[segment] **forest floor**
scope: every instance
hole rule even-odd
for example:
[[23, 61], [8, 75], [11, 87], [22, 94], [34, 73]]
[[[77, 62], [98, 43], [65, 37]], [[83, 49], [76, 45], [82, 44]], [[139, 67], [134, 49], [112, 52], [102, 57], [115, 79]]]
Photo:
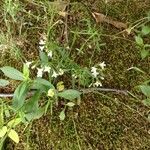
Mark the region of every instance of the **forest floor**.
[[[145, 17], [150, 10], [150, 0], [108, 0], [107, 2], [103, 0], [85, 0], [79, 1], [71, 0], [68, 4], [61, 2], [56, 11], [62, 11], [59, 14], [52, 11], [51, 3], [47, 0], [34, 0], [10, 1], [14, 7], [9, 7], [8, 0], [4, 2], [0, 2], [0, 44], [5, 43], [7, 47], [0, 51], [1, 58], [0, 61], [0, 67], [5, 66], [11, 66], [21, 70], [22, 66], [22, 61], [26, 60], [31, 61], [39, 59], [38, 48], [38, 43], [41, 36], [48, 31], [50, 31], [49, 38], [52, 42], [52, 49], [56, 41], [59, 46], [68, 49], [69, 57], [79, 65], [85, 67], [90, 67], [97, 63], [105, 61], [106, 65], [105, 78], [102, 83], [104, 88], [110, 88], [129, 91], [134, 94], [136, 98], [130, 95], [125, 95], [121, 93], [105, 92], [99, 92], [83, 94], [80, 105], [66, 111], [66, 117], [64, 121], [59, 121], [59, 113], [62, 109], [61, 106], [55, 106], [52, 115], [50, 111], [44, 116], [39, 119], [34, 121], [29, 125], [26, 131], [23, 126], [19, 126], [17, 130], [20, 137], [20, 144], [14, 144], [10, 139], [5, 143], [5, 149], [10, 150], [44, 150], [112, 150], [150, 150], [150, 124], [147, 118], [150, 110], [147, 106], [143, 105], [142, 101], [144, 98], [143, 94], [138, 90], [137, 86], [149, 79], [150, 73], [150, 57], [141, 60], [140, 52], [135, 42], [135, 36], [142, 27], [138, 25], [128, 34], [123, 26], [129, 27], [137, 24], [135, 23]], [[1, 88], [0, 92], [6, 93], [13, 92], [18, 82], [11, 82], [11, 85], [5, 88]], [[66, 86], [70, 86], [70, 78], [64, 76], [62, 78]], [[127, 70], [132, 67], [137, 67], [143, 70], [145, 74], [139, 72], [135, 70]], [[98, 15], [105, 15], [112, 21], [102, 20]], [[145, 42], [150, 43], [150, 37], [145, 37]], [[122, 23], [121, 27], [117, 27], [120, 21]], [[65, 23], [56, 23], [60, 20]], [[32, 77], [36, 73], [32, 71]]]

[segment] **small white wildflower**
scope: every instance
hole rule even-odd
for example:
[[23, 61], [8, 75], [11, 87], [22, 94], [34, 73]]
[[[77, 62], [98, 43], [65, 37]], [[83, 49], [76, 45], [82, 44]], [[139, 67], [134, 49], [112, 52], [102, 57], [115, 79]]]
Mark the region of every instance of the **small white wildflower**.
[[43, 46], [39, 46], [40, 51], [43, 51], [44, 50], [44, 46], [42, 45]]
[[25, 61], [27, 62], [25, 64], [27, 65], [28, 69], [32, 63], [32, 62]]
[[91, 70], [92, 74], [96, 79], [97, 75], [99, 75], [98, 71], [97, 73], [97, 68], [96, 67], [92, 67]]
[[48, 55], [48, 57], [52, 58], [52, 54], [53, 56], [52, 51], [49, 51], [47, 55]]
[[99, 66], [101, 67], [102, 71], [106, 65], [105, 62], [100, 63]]
[[57, 74], [54, 70], [52, 76], [52, 77], [57, 78], [57, 76], [59, 76], [59, 74]]
[[72, 74], [72, 77], [76, 79], [77, 77], [77, 75], [76, 74]]
[[50, 73], [51, 67], [47, 66], [44, 67], [44, 72], [46, 72]]
[[95, 81], [97, 82], [93, 83], [93, 86], [96, 87], [102, 86], [102, 83], [99, 81]]
[[37, 77], [42, 77], [43, 75], [43, 68], [37, 68], [38, 72], [37, 73]]
[[59, 74], [60, 76], [64, 74], [64, 70], [60, 68], [59, 70]]
[[46, 42], [42, 39], [39, 41], [39, 45], [45, 45]]

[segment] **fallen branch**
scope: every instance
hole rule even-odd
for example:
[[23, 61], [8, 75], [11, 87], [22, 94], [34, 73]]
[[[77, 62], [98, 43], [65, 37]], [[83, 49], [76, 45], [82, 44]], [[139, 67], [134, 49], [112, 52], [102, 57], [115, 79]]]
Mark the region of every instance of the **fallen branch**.
[[105, 15], [101, 13], [93, 12], [92, 14], [95, 19], [97, 23], [104, 23], [102, 22], [109, 24], [110, 24], [119, 29], [127, 29], [127, 25], [125, 23], [118, 21], [113, 20], [111, 17], [105, 16]]
[[[87, 89], [80, 89], [80, 90], [83, 94], [90, 93], [95, 91], [108, 92], [114, 92], [118, 94], [122, 93], [120, 94], [128, 95], [128, 91], [126, 90], [111, 89], [107, 88], [89, 88]], [[0, 98], [12, 98], [14, 95], [14, 93], [0, 93]], [[28, 92], [27, 97], [31, 97], [35, 92], [35, 90]]]
[[96, 91], [109, 92], [114, 92], [118, 94], [120, 93], [126, 95], [128, 95], [128, 91], [126, 90], [110, 89], [111, 88], [91, 88], [87, 89], [81, 89], [80, 91], [84, 92], [83, 93], [83, 94], [90, 93]]

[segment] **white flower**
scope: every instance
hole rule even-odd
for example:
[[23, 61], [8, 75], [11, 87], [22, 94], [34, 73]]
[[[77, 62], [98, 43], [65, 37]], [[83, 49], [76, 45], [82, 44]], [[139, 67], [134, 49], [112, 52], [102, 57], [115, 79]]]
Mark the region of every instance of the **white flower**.
[[52, 58], [52, 54], [53, 55], [51, 50], [50, 52], [49, 50], [48, 55], [48, 57]]
[[51, 67], [47, 66], [44, 67], [44, 72], [46, 72], [50, 73]]
[[63, 75], [64, 74], [64, 70], [60, 68], [59, 71], [59, 75]]
[[57, 76], [59, 76], [59, 74], [57, 74], [53, 69], [53, 72], [52, 77], [57, 78]]
[[102, 83], [99, 81], [95, 81], [97, 82], [93, 83], [93, 86], [96, 87], [102, 86]]
[[39, 46], [39, 48], [42, 52], [44, 50], [44, 46], [42, 45], [43, 46]]
[[43, 68], [37, 68], [38, 72], [37, 73], [37, 77], [42, 77], [43, 75]]
[[106, 65], [105, 62], [100, 63], [99, 66], [101, 67], [102, 71]]
[[25, 61], [27, 62], [25, 64], [27, 65], [28, 69], [32, 63], [32, 62]]
[[76, 79], [77, 77], [77, 75], [76, 74], [72, 74], [72, 77]]
[[92, 67], [91, 69], [92, 75], [96, 78], [99, 73], [97, 72], [97, 68], [96, 67]]
[[39, 41], [39, 45], [45, 45], [45, 41], [42, 39]]

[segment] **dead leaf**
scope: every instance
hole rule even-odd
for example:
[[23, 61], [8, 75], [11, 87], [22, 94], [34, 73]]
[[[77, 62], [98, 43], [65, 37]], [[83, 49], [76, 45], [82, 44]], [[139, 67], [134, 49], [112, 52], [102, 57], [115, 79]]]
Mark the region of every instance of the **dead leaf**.
[[118, 21], [114, 21], [113, 19], [109, 17], [104, 15], [105, 14], [93, 12], [92, 14], [95, 19], [97, 23], [104, 23], [102, 22], [110, 24], [119, 29], [126, 29], [127, 27], [128, 26], [124, 23]]
[[60, 0], [57, 0], [53, 2], [50, 2], [51, 7], [58, 11], [64, 12], [66, 8], [69, 4], [69, 2]]
[[65, 17], [69, 14], [67, 12], [63, 11], [59, 11], [58, 14], [63, 17]]

